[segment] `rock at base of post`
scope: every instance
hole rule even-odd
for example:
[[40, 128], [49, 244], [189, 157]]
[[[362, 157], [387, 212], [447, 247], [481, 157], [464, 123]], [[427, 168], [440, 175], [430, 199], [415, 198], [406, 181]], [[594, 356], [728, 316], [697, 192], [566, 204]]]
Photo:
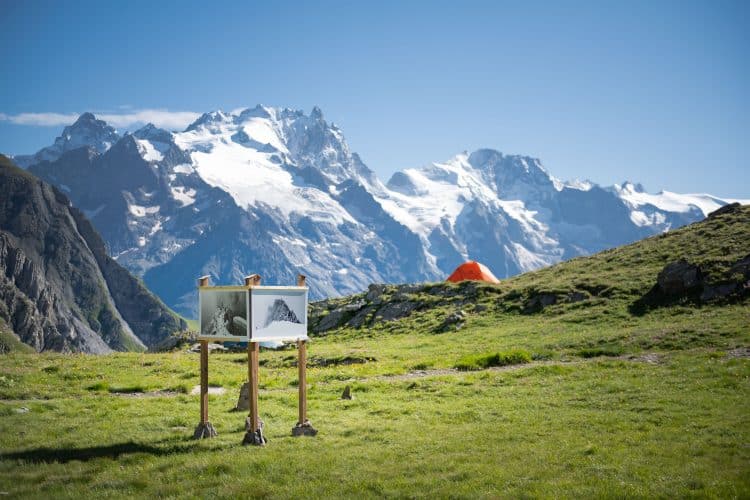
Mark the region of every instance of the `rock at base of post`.
[[264, 425], [262, 421], [259, 422], [259, 428], [253, 432], [251, 421], [248, 416], [245, 423], [246, 433], [243, 439], [242, 445], [248, 445], [263, 446], [267, 443], [267, 439], [263, 436], [263, 427]]
[[292, 436], [315, 436], [318, 432], [312, 425], [308, 419], [303, 423], [298, 423], [293, 427], [292, 432]]
[[210, 422], [204, 423], [199, 423], [194, 432], [193, 439], [202, 439], [216, 437], [218, 433]]

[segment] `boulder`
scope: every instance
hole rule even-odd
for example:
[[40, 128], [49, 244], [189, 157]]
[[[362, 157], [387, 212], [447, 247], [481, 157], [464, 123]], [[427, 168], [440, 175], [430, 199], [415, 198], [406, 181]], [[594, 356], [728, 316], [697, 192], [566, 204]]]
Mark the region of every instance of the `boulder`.
[[557, 295], [550, 293], [541, 293], [530, 298], [526, 303], [524, 308], [524, 312], [529, 313], [540, 312], [543, 308], [557, 303]]
[[409, 315], [420, 306], [420, 304], [412, 301], [405, 301], [401, 302], [392, 302], [387, 304], [378, 310], [375, 317], [375, 321], [391, 321], [405, 317]]
[[682, 295], [694, 290], [701, 286], [703, 282], [703, 274], [699, 266], [690, 263], [683, 259], [667, 264], [658, 275], [657, 280], [657, 284], [662, 293], [669, 295]]

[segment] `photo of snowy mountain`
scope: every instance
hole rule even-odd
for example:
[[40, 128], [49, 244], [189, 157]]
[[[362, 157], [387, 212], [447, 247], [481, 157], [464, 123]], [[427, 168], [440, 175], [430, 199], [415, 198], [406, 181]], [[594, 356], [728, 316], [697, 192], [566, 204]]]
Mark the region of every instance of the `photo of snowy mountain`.
[[251, 339], [255, 341], [275, 341], [307, 339], [307, 290], [303, 288], [289, 287], [257, 287], [250, 290], [251, 315]]
[[214, 340], [246, 340], [248, 336], [248, 292], [244, 290], [223, 290], [219, 288], [200, 289], [199, 294], [200, 320], [200, 337]]

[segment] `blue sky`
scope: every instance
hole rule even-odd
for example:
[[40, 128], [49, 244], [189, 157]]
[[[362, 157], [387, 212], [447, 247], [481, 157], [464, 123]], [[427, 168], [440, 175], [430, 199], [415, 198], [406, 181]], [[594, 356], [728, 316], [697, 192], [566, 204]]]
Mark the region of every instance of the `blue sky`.
[[486, 147], [539, 157], [552, 174], [563, 179], [586, 178], [605, 185], [627, 179], [642, 182], [649, 191], [708, 192], [721, 196], [750, 198], [750, 2], [712, 1], [480, 2], [343, 2], [45, 2], [2, 0], [0, 11], [0, 151], [12, 154], [33, 152], [50, 143], [61, 130], [60, 118], [48, 113], [74, 114], [89, 110], [110, 116], [124, 128], [136, 117], [157, 116], [151, 110], [199, 112], [252, 106], [258, 103], [310, 110], [315, 104], [344, 131], [350, 145], [385, 181], [395, 170], [447, 159], [460, 151]]

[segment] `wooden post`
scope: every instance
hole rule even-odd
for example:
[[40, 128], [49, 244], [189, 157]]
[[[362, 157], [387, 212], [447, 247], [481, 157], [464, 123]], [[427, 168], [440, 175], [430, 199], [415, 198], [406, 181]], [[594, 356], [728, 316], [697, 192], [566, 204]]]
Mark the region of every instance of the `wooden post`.
[[200, 340], [200, 395], [201, 417], [200, 424], [204, 425], [208, 423], [208, 340]]
[[[298, 395], [299, 399], [298, 416], [298, 422], [292, 430], [292, 436], [300, 436], [304, 435], [313, 436], [317, 434], [317, 430], [313, 428], [307, 417], [306, 379], [306, 340], [297, 339], [298, 355]], [[299, 274], [297, 281], [297, 286], [302, 287], [306, 286], [306, 276]]]
[[[194, 439], [200, 439], [214, 437], [218, 434], [208, 419], [208, 340], [200, 340], [200, 347], [200, 421], [194, 432]], [[209, 276], [204, 276], [198, 279], [199, 287], [209, 287]]]
[[259, 429], [258, 393], [259, 377], [258, 369], [259, 347], [259, 342], [250, 342], [249, 345], [248, 352], [249, 368], [248, 373], [250, 385], [250, 409], [249, 416], [251, 419], [251, 430], [256, 431]]
[[298, 378], [299, 412], [298, 425], [304, 424], [307, 420], [306, 380], [306, 342], [303, 340], [297, 340], [298, 354]]
[[[249, 414], [246, 420], [246, 434], [243, 440], [243, 445], [249, 444], [262, 446], [267, 442], [263, 434], [263, 424], [259, 417], [258, 405], [259, 353], [259, 343], [248, 340], [248, 378]], [[261, 279], [260, 275], [256, 274], [245, 277], [245, 286], [251, 287], [260, 285]]]

